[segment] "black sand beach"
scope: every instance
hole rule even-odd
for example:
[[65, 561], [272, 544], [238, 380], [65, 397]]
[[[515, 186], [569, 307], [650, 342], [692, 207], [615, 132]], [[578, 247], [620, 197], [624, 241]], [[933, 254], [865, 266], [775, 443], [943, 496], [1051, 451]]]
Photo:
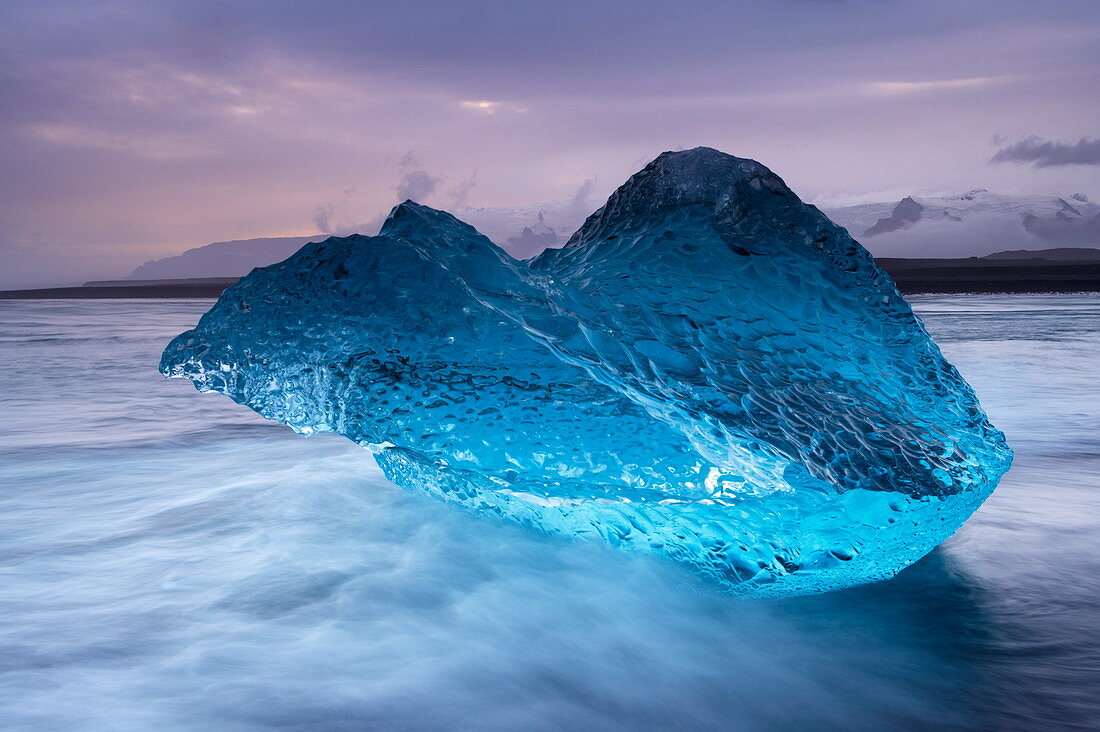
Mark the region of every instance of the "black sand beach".
[[881, 258], [876, 262], [892, 276], [903, 294], [960, 294], [964, 293], [987, 294], [1092, 292], [1100, 290], [1100, 261], [1060, 261], [1037, 258], [1014, 260], [980, 258], [958, 259], [903, 259]]
[[[880, 258], [877, 263], [891, 275], [903, 294], [982, 294], [1100, 292], [1100, 261], [1063, 261], [1034, 258], [1015, 260], [995, 258], [925, 259]], [[81, 286], [0, 291], [0, 299], [214, 299], [235, 282], [237, 278], [198, 278], [166, 280], [129, 280], [89, 282]]]

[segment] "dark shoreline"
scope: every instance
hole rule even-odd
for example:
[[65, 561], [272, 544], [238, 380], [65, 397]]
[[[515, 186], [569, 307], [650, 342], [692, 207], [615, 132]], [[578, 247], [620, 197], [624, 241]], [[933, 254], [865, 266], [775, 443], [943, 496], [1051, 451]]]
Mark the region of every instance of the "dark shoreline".
[[86, 286], [0, 291], [0, 299], [216, 299], [226, 289], [238, 280], [229, 279], [216, 284], [209, 283], [195, 284], [140, 284], [121, 286]]
[[[1016, 260], [962, 259], [903, 259], [883, 258], [876, 261], [892, 277], [903, 294], [1038, 294], [1100, 292], [1100, 261], [1054, 261], [1039, 259]], [[215, 299], [238, 278], [202, 278], [196, 279], [89, 282], [82, 286], [0, 291], [0, 299]]]
[[1055, 261], [1039, 259], [1017, 260], [959, 259], [898, 259], [882, 258], [876, 262], [890, 274], [903, 294], [1026, 294], [1044, 294], [1100, 291], [1100, 261]]

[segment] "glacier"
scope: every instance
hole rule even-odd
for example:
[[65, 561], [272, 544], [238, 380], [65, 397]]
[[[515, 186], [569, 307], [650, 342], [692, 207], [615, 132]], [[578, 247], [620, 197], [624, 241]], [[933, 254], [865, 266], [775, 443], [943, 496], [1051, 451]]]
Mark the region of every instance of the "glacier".
[[991, 425], [972, 390], [944, 357], [890, 280], [863, 247], [760, 163], [704, 148], [662, 154], [619, 188], [563, 246], [522, 262], [450, 214], [408, 201], [394, 208], [377, 236], [334, 237], [307, 245], [281, 263], [257, 269], [226, 291], [197, 325], [168, 344], [159, 366], [165, 376], [190, 378], [201, 392], [215, 391], [301, 433], [336, 432], [369, 449], [393, 483], [553, 534], [596, 538], [626, 550], [655, 553], [683, 563], [737, 594], [772, 597], [823, 592], [890, 577], [952, 535], [993, 490], [1013, 458], [1003, 434]]

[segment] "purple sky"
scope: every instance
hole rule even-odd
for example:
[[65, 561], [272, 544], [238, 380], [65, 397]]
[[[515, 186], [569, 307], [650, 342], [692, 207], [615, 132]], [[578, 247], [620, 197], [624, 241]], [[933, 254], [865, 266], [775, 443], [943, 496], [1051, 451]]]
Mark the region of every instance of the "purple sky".
[[908, 193], [956, 192], [981, 187], [1008, 193], [1100, 192], [1100, 1], [770, 0], [677, 3], [625, 2], [99, 2], [6, 2], [0, 13], [0, 286], [28, 286], [123, 275], [145, 260], [216, 240], [311, 233], [372, 222], [406, 193], [435, 206], [527, 204], [571, 195], [587, 182], [602, 196], [662, 150], [707, 145], [766, 163], [806, 199], [827, 204], [896, 199]]

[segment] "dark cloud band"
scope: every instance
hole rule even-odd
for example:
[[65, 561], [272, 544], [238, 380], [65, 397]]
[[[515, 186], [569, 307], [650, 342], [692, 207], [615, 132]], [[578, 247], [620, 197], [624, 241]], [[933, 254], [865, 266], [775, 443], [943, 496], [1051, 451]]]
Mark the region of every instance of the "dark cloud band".
[[1012, 162], [1017, 163], [1030, 164], [1037, 168], [1041, 168], [1071, 165], [1100, 165], [1100, 138], [1092, 139], [1082, 138], [1075, 143], [1067, 143], [1045, 140], [1036, 136], [1032, 136], [1023, 141], [1000, 149], [991, 159], [992, 163]]

